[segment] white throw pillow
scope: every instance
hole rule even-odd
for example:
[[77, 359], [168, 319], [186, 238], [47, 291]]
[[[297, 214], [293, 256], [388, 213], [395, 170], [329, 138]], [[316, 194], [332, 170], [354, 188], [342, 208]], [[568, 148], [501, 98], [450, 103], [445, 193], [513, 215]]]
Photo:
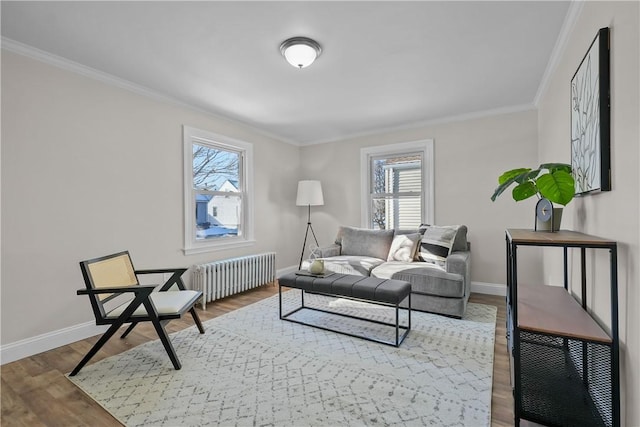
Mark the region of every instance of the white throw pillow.
[[419, 260], [432, 263], [439, 265], [444, 265], [445, 260], [451, 252], [456, 235], [460, 226], [456, 225], [452, 226], [438, 226], [428, 225], [422, 237], [419, 250]]
[[414, 234], [396, 235], [393, 239], [387, 260], [388, 261], [393, 261], [414, 262], [414, 255], [422, 237], [418, 232]]

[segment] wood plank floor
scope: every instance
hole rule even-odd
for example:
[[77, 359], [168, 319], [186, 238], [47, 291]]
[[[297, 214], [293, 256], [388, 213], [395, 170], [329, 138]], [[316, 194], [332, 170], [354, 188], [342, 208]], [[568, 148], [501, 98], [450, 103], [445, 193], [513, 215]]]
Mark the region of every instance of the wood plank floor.
[[[101, 407], [72, 384], [63, 374], [70, 372], [96, 341], [98, 337], [94, 337], [7, 364], [0, 367], [1, 385], [1, 410], [0, 425], [5, 426], [118, 426], [121, 425]], [[509, 364], [506, 347], [505, 304], [504, 297], [479, 294], [471, 294], [470, 301], [498, 307], [495, 348], [492, 407], [492, 426], [513, 426], [513, 403], [509, 375]], [[206, 311], [199, 310], [200, 318], [204, 321], [258, 301], [277, 293], [277, 286], [268, 285], [206, 305]], [[154, 329], [145, 325], [140, 325], [124, 341], [113, 337], [89, 363], [120, 353], [140, 344], [157, 338]], [[193, 324], [189, 315], [183, 319], [172, 321], [166, 326], [169, 332], [177, 331]]]

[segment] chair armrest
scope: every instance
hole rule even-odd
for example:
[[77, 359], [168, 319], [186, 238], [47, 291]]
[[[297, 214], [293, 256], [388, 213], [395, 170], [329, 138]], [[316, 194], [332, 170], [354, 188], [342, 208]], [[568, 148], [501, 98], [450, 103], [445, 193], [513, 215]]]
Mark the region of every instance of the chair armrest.
[[470, 276], [471, 258], [471, 251], [457, 251], [450, 254], [445, 261], [445, 270], [449, 273], [453, 273], [460, 274], [464, 278], [465, 294], [467, 296], [470, 292], [470, 286], [471, 280]]
[[135, 270], [135, 274], [156, 274], [173, 273], [171, 277], [165, 282], [159, 290], [161, 292], [168, 291], [175, 283], [179, 290], [186, 290], [184, 283], [180, 277], [189, 269], [185, 268], [170, 268], [168, 269], [157, 269]]
[[175, 273], [180, 272], [180, 274], [182, 274], [188, 270], [187, 268], [170, 268], [168, 269], [153, 269], [139, 270], [135, 270], [136, 275], [137, 274], [152, 274], [171, 273]]
[[341, 253], [341, 245], [336, 244], [332, 244], [327, 246], [321, 247], [317, 247], [312, 250], [311, 255], [316, 258], [326, 258], [335, 256], [339, 256]]
[[445, 269], [447, 272], [460, 274], [465, 276], [467, 267], [470, 262], [470, 252], [466, 251], [458, 251], [452, 253], [446, 258], [445, 263]]
[[150, 294], [155, 289], [156, 285], [133, 285], [135, 286], [121, 287], [116, 287], [93, 289], [81, 289], [77, 290], [77, 295], [93, 295], [104, 294], [125, 293], [132, 292], [137, 294], [140, 293], [145, 293]]

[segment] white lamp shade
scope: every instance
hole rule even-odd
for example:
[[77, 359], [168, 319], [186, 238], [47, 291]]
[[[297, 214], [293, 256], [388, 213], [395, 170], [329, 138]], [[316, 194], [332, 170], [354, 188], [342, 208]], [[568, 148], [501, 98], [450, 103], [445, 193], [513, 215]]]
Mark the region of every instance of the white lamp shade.
[[323, 194], [322, 189], [321, 182], [316, 180], [303, 180], [298, 182], [298, 187], [296, 205], [299, 206], [317, 206], [324, 205]]
[[304, 68], [312, 64], [315, 60], [317, 56], [316, 50], [312, 47], [308, 45], [304, 44], [296, 44], [285, 48], [284, 55], [287, 61], [293, 66], [299, 68]]
[[321, 53], [322, 48], [316, 41], [306, 37], [293, 37], [286, 40], [280, 45], [280, 51], [287, 61], [293, 66], [300, 69], [304, 68], [312, 64]]

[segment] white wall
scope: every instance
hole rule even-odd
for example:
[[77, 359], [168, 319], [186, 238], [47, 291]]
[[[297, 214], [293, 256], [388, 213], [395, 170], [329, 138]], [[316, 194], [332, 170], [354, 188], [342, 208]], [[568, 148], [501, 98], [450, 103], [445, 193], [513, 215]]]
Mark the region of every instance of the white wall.
[[[563, 216], [563, 225], [568, 228], [618, 241], [619, 304], [621, 349], [622, 413], [623, 425], [640, 426], [640, 320], [640, 292], [639, 288], [640, 234], [639, 218], [640, 210], [640, 176], [638, 172], [640, 153], [638, 148], [640, 115], [640, 54], [640, 4], [636, 2], [585, 2], [546, 90], [539, 102], [539, 156], [542, 161], [570, 161], [570, 81], [600, 27], [611, 27], [611, 127], [612, 191], [580, 197], [568, 205]], [[608, 253], [600, 251], [587, 254], [588, 270], [588, 301], [596, 316], [610, 327], [609, 267]], [[562, 283], [562, 258], [544, 254], [545, 281]], [[579, 251], [574, 251], [571, 275], [574, 291], [579, 293]]]
[[[160, 102], [32, 59], [2, 50], [2, 271], [1, 342], [3, 346], [93, 320], [88, 299], [76, 295], [76, 289], [84, 287], [78, 261], [122, 250], [129, 250], [137, 268], [188, 266], [200, 262], [265, 251], [276, 250], [278, 268], [297, 264], [297, 247], [286, 240], [288, 230], [302, 227], [304, 219], [295, 207], [295, 187], [300, 148], [270, 139], [240, 125], [173, 104]], [[183, 255], [183, 189], [182, 128], [183, 124], [254, 143], [255, 161], [255, 245], [247, 248], [189, 256]]]
[[[469, 229], [469, 239], [472, 245], [472, 281], [499, 284], [505, 284], [505, 228], [533, 228], [534, 199], [516, 204], [507, 192], [494, 203], [490, 199], [500, 174], [512, 168], [537, 166], [537, 114], [534, 109], [423, 127], [302, 148], [301, 160], [304, 167], [303, 176], [310, 179], [321, 179], [324, 188], [325, 206], [312, 209], [312, 220], [321, 245], [329, 244], [335, 236], [339, 224], [360, 226], [360, 148], [434, 138], [435, 190], [435, 223], [440, 225], [453, 224], [466, 224]], [[542, 278], [538, 267], [522, 271], [523, 276], [533, 279]], [[527, 256], [537, 260], [538, 252], [531, 251]], [[526, 265], [540, 265], [533, 262]]]

